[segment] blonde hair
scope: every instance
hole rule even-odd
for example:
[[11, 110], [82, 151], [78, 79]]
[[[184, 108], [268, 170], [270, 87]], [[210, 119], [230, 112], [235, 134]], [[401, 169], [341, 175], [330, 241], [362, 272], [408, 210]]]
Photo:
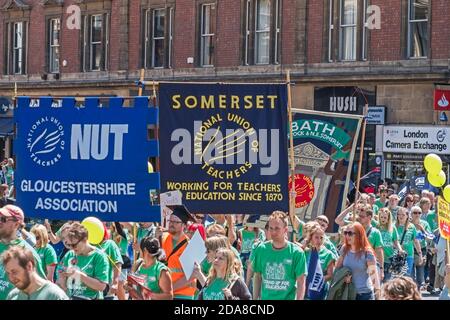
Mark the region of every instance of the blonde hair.
[[211, 251], [215, 251], [222, 248], [229, 248], [229, 242], [227, 238], [223, 236], [212, 236], [214, 237], [210, 237], [205, 240], [205, 246], [207, 250]]
[[[392, 215], [389, 209], [387, 208], [380, 208], [378, 212], [379, 222], [380, 229], [386, 230], [390, 232], [392, 232], [393, 228]], [[386, 224], [382, 224], [381, 221], [380, 217], [382, 213], [387, 213], [388, 215], [388, 220]]]
[[409, 277], [401, 276], [388, 281], [384, 284], [382, 288], [382, 294], [384, 299], [389, 300], [423, 300], [420, 291], [419, 291], [416, 283]]
[[38, 246], [36, 242], [36, 248], [45, 248], [48, 244], [49, 241], [48, 234], [46, 227], [40, 224], [36, 224], [31, 228], [30, 232], [34, 234], [35, 236], [40, 238], [41, 243], [39, 247]]
[[[225, 248], [221, 248], [216, 250], [216, 254], [222, 254], [226, 259], [226, 263], [225, 276], [224, 281], [230, 282], [239, 277], [240, 270], [240, 266], [235, 255], [231, 249]], [[212, 283], [217, 277], [217, 273], [213, 265], [210, 269], [209, 274], [207, 280], [208, 285]]]
[[207, 236], [210, 237], [213, 235], [211, 234], [217, 235], [221, 235], [226, 236], [226, 231], [224, 227], [218, 224], [213, 224], [209, 226], [208, 225], [207, 232]]
[[[308, 231], [305, 237], [305, 238], [307, 245], [310, 245], [311, 244], [312, 236], [317, 233], [319, 233], [323, 236], [325, 233], [323, 229], [321, 228], [320, 224], [314, 221], [315, 222], [311, 221], [307, 223], [306, 222], [305, 228], [307, 224], [311, 224], [308, 227]], [[324, 238], [322, 238], [321, 245], [322, 247], [324, 243]]]

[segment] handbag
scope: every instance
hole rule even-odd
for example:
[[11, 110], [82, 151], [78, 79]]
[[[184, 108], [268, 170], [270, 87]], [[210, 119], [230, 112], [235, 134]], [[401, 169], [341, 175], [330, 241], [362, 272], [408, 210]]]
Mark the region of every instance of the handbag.
[[[401, 252], [397, 250], [395, 250], [394, 254], [391, 259], [391, 263], [388, 270], [393, 276], [396, 275], [400, 276], [406, 274], [408, 266], [407, 265], [407, 253], [405, 252]], [[407, 231], [406, 225], [401, 239], [400, 246], [402, 245]]]

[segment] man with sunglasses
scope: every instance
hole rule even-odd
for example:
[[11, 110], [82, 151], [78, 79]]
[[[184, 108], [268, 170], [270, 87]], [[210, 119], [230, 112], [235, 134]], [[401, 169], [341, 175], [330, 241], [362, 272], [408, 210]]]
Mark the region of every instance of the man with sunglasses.
[[[8, 250], [10, 247], [15, 246], [25, 247], [31, 251], [35, 260], [35, 266], [38, 273], [42, 278], [46, 279], [45, 273], [44, 273], [41, 260], [39, 256], [33, 248], [24, 240], [18, 237], [18, 230], [24, 226], [24, 213], [19, 207], [12, 205], [7, 205], [0, 209], [0, 254]], [[3, 263], [0, 260], [0, 300], [5, 300], [14, 287], [12, 283], [9, 280], [6, 274]]]

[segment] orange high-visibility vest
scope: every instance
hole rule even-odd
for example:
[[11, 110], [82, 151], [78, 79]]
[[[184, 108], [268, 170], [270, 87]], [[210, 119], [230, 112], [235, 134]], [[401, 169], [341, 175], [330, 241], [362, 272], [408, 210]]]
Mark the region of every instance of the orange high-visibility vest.
[[[172, 255], [171, 254], [176, 245], [188, 237], [184, 233], [180, 238], [177, 243], [177, 244], [173, 245], [173, 237], [168, 233], [164, 233], [162, 237], [162, 247], [165, 252], [166, 257], [170, 257], [167, 264], [171, 272], [172, 282], [173, 284], [181, 278], [185, 276], [179, 259], [182, 254], [187, 246], [188, 242], [185, 243], [177, 252]], [[180, 298], [193, 299], [195, 294], [196, 288], [196, 280], [193, 280], [185, 286], [173, 291], [175, 298]]]

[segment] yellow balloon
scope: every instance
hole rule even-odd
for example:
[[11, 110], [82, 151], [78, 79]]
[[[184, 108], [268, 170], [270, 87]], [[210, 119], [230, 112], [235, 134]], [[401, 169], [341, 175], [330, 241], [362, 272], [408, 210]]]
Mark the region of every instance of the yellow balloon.
[[428, 173], [427, 178], [431, 185], [435, 187], [439, 187], [443, 186], [446, 182], [446, 176], [444, 172], [444, 171], [441, 170], [438, 175], [432, 174], [433, 173]]
[[424, 162], [424, 166], [428, 173], [431, 173], [437, 176], [442, 169], [442, 161], [440, 157], [438, 155], [434, 154], [429, 154], [425, 157]]
[[101, 243], [104, 237], [104, 233], [105, 233], [104, 227], [101, 221], [98, 219], [94, 217], [88, 217], [83, 220], [81, 224], [88, 230], [88, 242], [94, 245]]
[[444, 189], [443, 191], [444, 199], [448, 202], [450, 203], [450, 185], [447, 185]]

